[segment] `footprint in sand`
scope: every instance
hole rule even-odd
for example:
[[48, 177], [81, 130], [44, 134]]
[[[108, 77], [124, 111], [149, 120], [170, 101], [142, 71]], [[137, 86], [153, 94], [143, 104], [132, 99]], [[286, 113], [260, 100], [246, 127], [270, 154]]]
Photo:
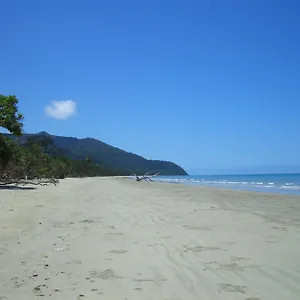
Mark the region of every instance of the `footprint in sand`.
[[231, 263], [229, 264], [221, 264], [219, 269], [227, 270], [228, 271], [243, 271], [243, 267], [240, 266], [236, 263]]
[[66, 262], [66, 264], [71, 265], [79, 265], [83, 263], [79, 260], [73, 260], [71, 261]]
[[251, 265], [247, 265], [241, 266], [237, 263], [243, 261], [251, 261], [251, 259], [243, 257], [242, 257], [235, 256], [231, 257], [231, 263], [225, 264], [221, 264], [219, 265], [219, 269], [223, 269], [229, 271], [243, 271], [244, 268], [254, 268], [257, 266]]
[[85, 219], [80, 221], [80, 223], [103, 223], [101, 219], [102, 218], [97, 218], [95, 219]]
[[198, 230], [211, 231], [215, 231], [211, 228], [206, 226], [196, 226], [184, 225], [182, 226], [188, 230]]
[[92, 278], [99, 278], [103, 280], [106, 280], [119, 279], [123, 277], [116, 276], [116, 275], [113, 270], [109, 269], [106, 270], [102, 272], [99, 272], [95, 270], [90, 271], [89, 273]]
[[117, 236], [123, 235], [125, 233], [112, 232], [110, 233], [106, 233], [106, 235]]
[[233, 262], [238, 262], [244, 260], [249, 261], [252, 259], [248, 258], [239, 256], [232, 256], [231, 258]]
[[53, 249], [54, 251], [59, 252], [64, 252], [69, 250], [69, 248], [67, 247], [57, 247]]
[[246, 293], [245, 291], [246, 287], [244, 286], [228, 284], [224, 283], [221, 283], [217, 285], [221, 288], [221, 290], [234, 293], [240, 293], [244, 294]]
[[69, 222], [56, 222], [52, 224], [54, 225], [53, 226], [56, 228], [68, 228], [71, 226], [69, 225], [73, 223], [71, 222], [72, 223]]
[[165, 239], [169, 239], [173, 237], [171, 236], [161, 236], [160, 238]]
[[33, 292], [36, 294], [39, 294], [36, 296], [44, 296], [42, 294], [41, 285], [39, 285], [33, 288]]
[[188, 252], [188, 251], [195, 252], [211, 251], [221, 250], [223, 251], [225, 250], [217, 247], [207, 247], [201, 246], [197, 246], [195, 247], [187, 248], [183, 251]]
[[25, 280], [19, 280], [18, 277], [15, 277], [10, 279], [14, 281], [13, 289], [14, 288], [20, 288], [25, 282]]
[[123, 254], [129, 251], [121, 249], [120, 249], [118, 250], [111, 250], [110, 253], [119, 254]]
[[285, 227], [283, 227], [273, 226], [272, 228], [277, 230], [286, 232], [289, 230]]
[[163, 282], [168, 280], [166, 278], [154, 279], [149, 279], [145, 278], [143, 279], [132, 279], [132, 281], [137, 282], [155, 282], [153, 281], [159, 282]]
[[278, 243], [278, 240], [269, 239], [264, 241], [267, 243]]

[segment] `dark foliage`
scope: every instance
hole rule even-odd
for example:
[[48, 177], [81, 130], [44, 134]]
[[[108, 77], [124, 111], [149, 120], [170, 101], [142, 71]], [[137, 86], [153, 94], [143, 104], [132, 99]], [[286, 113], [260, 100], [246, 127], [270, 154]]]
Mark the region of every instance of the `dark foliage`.
[[[118, 174], [143, 174], [147, 172], [154, 173], [160, 173], [160, 175], [187, 175], [186, 171], [179, 166], [171, 162], [155, 160], [148, 160], [138, 155], [130, 153], [107, 144], [95, 139], [90, 138], [80, 139], [69, 137], [52, 136], [45, 132], [40, 133], [35, 135], [25, 134], [21, 137], [17, 137], [17, 140], [21, 143], [27, 143], [27, 140], [33, 137], [37, 137], [41, 140], [51, 138], [55, 146], [56, 151], [60, 151], [71, 160], [78, 161], [76, 160], [82, 161], [88, 158], [95, 164], [99, 165], [109, 170], [114, 170]], [[50, 155], [51, 147], [47, 150]]]
[[18, 99], [13, 95], [6, 96], [1, 94], [0, 95], [0, 127], [2, 127], [6, 129], [13, 134], [19, 136], [22, 134], [22, 129], [23, 125], [21, 122], [23, 118], [23, 115], [18, 112]]
[[36, 178], [40, 179], [47, 178], [56, 178], [61, 179], [67, 177], [85, 177], [118, 175], [118, 173], [100, 166], [92, 163], [89, 157], [83, 160], [72, 160], [65, 156], [63, 150], [59, 149], [55, 146], [51, 137], [31, 136], [26, 143], [24, 141], [20, 144], [8, 138], [4, 138], [6, 147], [2, 152], [9, 153], [9, 157], [6, 164], [0, 165], [0, 181], [4, 182], [12, 179], [16, 180], [21, 179], [31, 179]]

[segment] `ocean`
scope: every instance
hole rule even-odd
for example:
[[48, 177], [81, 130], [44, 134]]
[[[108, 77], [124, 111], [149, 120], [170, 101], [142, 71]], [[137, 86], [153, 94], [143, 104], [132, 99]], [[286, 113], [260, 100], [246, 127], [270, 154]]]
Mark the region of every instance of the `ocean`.
[[158, 176], [152, 179], [156, 181], [184, 184], [193, 185], [207, 186], [214, 187], [235, 189], [240, 190], [246, 190], [260, 192], [267, 192], [274, 193], [287, 194], [300, 195], [300, 174], [252, 174], [250, 175], [200, 175], [178, 176]]

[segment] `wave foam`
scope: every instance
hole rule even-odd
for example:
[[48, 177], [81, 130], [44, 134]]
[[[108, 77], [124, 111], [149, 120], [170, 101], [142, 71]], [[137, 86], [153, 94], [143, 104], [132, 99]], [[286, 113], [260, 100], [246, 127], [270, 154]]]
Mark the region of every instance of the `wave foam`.
[[243, 181], [223, 179], [215, 180], [211, 179], [199, 178], [188, 178], [190, 177], [182, 178], [162, 177], [158, 177], [153, 180], [157, 181], [173, 183], [185, 184], [200, 185], [224, 187], [240, 189], [242, 188], [254, 190], [257, 189], [265, 189], [270, 191], [273, 190], [288, 190], [290, 191], [295, 190], [300, 191], [300, 184], [297, 185], [293, 182], [282, 182], [264, 181], [266, 182], [260, 181], [247, 181], [243, 180]]

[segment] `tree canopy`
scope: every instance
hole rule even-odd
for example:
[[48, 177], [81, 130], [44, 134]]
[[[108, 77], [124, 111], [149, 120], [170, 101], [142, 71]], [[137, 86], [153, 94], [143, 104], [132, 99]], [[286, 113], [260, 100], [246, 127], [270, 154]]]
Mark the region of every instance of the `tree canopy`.
[[[20, 136], [22, 133], [22, 129], [23, 125], [20, 121], [23, 119], [23, 115], [19, 113], [17, 105], [19, 100], [14, 96], [5, 96], [0, 93], [0, 127], [4, 128], [16, 136]], [[15, 155], [17, 150], [13, 142], [9, 141], [3, 137], [3, 136], [0, 132], [0, 168], [5, 169], [9, 162]]]
[[7, 96], [0, 94], [0, 127], [2, 127], [6, 129], [13, 134], [19, 137], [22, 133], [23, 123], [22, 125], [21, 121], [23, 118], [22, 114], [18, 112], [18, 106], [17, 108], [18, 100], [15, 96], [11, 95]]

